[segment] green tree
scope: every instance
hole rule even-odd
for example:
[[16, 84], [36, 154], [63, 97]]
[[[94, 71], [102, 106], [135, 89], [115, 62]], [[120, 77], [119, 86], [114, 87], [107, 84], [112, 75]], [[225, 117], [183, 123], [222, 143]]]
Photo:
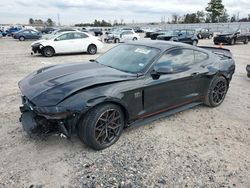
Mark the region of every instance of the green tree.
[[172, 22], [173, 24], [177, 24], [178, 19], [178, 15], [177, 14], [173, 14], [172, 17]]
[[33, 19], [31, 17], [29, 20], [29, 24], [32, 25], [35, 23]]
[[206, 11], [209, 13], [210, 13], [211, 18], [211, 22], [218, 22], [219, 20], [219, 18], [222, 14], [223, 16], [224, 10], [224, 5], [222, 4], [222, 0], [212, 0], [208, 3], [208, 7], [206, 7]]
[[229, 21], [229, 16], [226, 9], [224, 9], [224, 11], [222, 15], [220, 16], [219, 20], [220, 22], [224, 22], [224, 23]]
[[52, 25], [53, 27], [54, 23], [51, 18], [48, 18], [46, 22], [46, 25], [51, 27]]
[[205, 22], [205, 15], [204, 11], [197, 11], [196, 16], [197, 14], [197, 20], [198, 18], [199, 22]]
[[236, 17], [237, 16], [233, 15], [230, 20], [230, 22], [236, 22]]

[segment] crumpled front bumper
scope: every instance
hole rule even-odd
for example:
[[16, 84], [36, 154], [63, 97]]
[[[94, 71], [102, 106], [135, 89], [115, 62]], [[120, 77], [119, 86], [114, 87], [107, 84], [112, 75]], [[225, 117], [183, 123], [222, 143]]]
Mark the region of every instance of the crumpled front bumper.
[[222, 37], [214, 37], [213, 41], [215, 42], [213, 43], [219, 43], [217, 44], [222, 43], [227, 43], [225, 44], [230, 43], [231, 39], [230, 37], [224, 36]]
[[23, 106], [20, 107], [21, 115], [20, 119], [19, 119], [25, 132], [32, 136], [33, 135], [52, 133], [61, 133], [65, 135], [66, 137], [70, 137], [71, 135], [75, 130], [75, 126], [78, 119], [75, 115], [70, 116], [63, 114], [59, 114], [61, 118], [57, 116], [48, 115], [46, 114], [42, 114], [36, 110], [36, 106], [33, 105], [27, 98], [23, 96], [22, 98], [22, 102]]
[[34, 118], [34, 114], [31, 112], [24, 112], [21, 114], [20, 121], [22, 124], [24, 131], [28, 133], [29, 135], [34, 134], [39, 132], [39, 126], [35, 120]]
[[40, 53], [41, 54], [42, 53], [42, 49], [40, 43], [39, 45], [35, 45], [31, 46], [31, 48], [34, 53]]

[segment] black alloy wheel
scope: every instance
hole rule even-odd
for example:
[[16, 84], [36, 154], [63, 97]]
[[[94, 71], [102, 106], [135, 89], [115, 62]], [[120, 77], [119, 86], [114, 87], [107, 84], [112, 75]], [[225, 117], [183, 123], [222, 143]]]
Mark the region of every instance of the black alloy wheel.
[[48, 46], [48, 47], [43, 48], [42, 50], [42, 54], [46, 57], [52, 57], [53, 56], [55, 52], [53, 48]]
[[125, 123], [124, 120], [124, 116], [123, 112], [120, 107], [114, 104], [106, 103], [97, 106], [90, 110], [82, 119], [79, 123], [78, 126], [78, 134], [81, 140], [87, 145], [96, 150], [101, 150], [106, 148], [110, 146], [116, 142], [119, 138], [122, 132]]
[[95, 137], [97, 142], [102, 145], [106, 145], [114, 141], [119, 133], [122, 126], [121, 121], [121, 117], [120, 112], [114, 109], [109, 109], [101, 114], [96, 123], [95, 133]]
[[226, 79], [222, 76], [218, 76], [220, 77], [215, 77], [211, 82], [209, 89], [205, 98], [205, 104], [209, 106], [214, 107], [219, 106], [223, 101], [226, 95], [228, 88], [228, 83]]
[[230, 45], [234, 45], [236, 42], [235, 38], [233, 38], [232, 40], [231, 38]]
[[248, 44], [249, 40], [249, 38], [247, 36], [244, 42], [244, 44]]
[[226, 84], [228, 84], [223, 81], [220, 81], [218, 82], [217, 83], [213, 89], [212, 94], [212, 99], [214, 103], [218, 105], [219, 104], [222, 102], [226, 94], [226, 90], [227, 88]]
[[91, 44], [88, 48], [88, 50], [87, 50], [89, 54], [94, 55], [97, 53], [97, 47], [93, 44]]

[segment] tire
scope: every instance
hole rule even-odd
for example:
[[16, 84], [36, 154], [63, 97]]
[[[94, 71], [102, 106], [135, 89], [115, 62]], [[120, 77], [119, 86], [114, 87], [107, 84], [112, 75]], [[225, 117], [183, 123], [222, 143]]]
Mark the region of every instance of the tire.
[[202, 39], [202, 38], [201, 34], [198, 34], [197, 38], [198, 36], [198, 39]]
[[117, 38], [113, 41], [116, 43], [119, 43], [120, 41], [121, 40]]
[[[106, 148], [114, 144], [119, 138], [121, 134], [124, 127], [125, 122], [124, 119], [124, 114], [120, 107], [114, 104], [109, 103], [106, 103], [98, 105], [89, 111], [84, 116], [80, 121], [78, 125], [78, 134], [81, 140], [88, 146], [96, 150], [101, 150]], [[111, 118], [117, 119], [112, 121], [113, 120]]]
[[94, 55], [97, 53], [97, 49], [96, 45], [93, 44], [89, 45], [89, 46], [87, 50], [89, 54]]
[[210, 107], [216, 107], [220, 105], [223, 102], [227, 92], [228, 88], [228, 82], [225, 77], [221, 76], [215, 76], [210, 83], [209, 88], [205, 97], [205, 102], [204, 100], [205, 105], [209, 106]]
[[55, 54], [55, 50], [51, 47], [49, 46], [45, 47], [44, 47], [42, 51], [42, 55], [46, 57], [51, 57]]
[[235, 38], [234, 38], [230, 40], [230, 45], [234, 45], [236, 41], [235, 42]]
[[135, 37], [131, 40], [136, 41], [138, 39]]
[[208, 39], [212, 39], [212, 35], [210, 35], [209, 34]]
[[21, 36], [19, 37], [19, 41], [24, 41], [25, 39], [25, 37]]
[[193, 46], [197, 46], [198, 43], [195, 39], [192, 43]]
[[247, 36], [244, 42], [244, 44], [248, 44], [249, 40], [249, 38]]

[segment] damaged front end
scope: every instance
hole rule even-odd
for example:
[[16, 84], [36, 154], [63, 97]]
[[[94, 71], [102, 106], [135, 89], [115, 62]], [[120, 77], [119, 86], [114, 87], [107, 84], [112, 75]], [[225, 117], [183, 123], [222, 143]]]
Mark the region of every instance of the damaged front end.
[[76, 114], [72, 112], [66, 111], [65, 108], [61, 107], [38, 107], [33, 104], [27, 97], [23, 96], [22, 97], [22, 102], [23, 106], [20, 107], [21, 114], [20, 121], [22, 124], [24, 130], [30, 135], [46, 134], [51, 133], [61, 133], [68, 138], [70, 138], [74, 131], [75, 131], [76, 123], [78, 119]]
[[32, 45], [31, 48], [33, 53], [38, 54], [36, 53], [42, 54], [42, 51], [43, 45], [40, 44], [40, 43], [36, 43]]

